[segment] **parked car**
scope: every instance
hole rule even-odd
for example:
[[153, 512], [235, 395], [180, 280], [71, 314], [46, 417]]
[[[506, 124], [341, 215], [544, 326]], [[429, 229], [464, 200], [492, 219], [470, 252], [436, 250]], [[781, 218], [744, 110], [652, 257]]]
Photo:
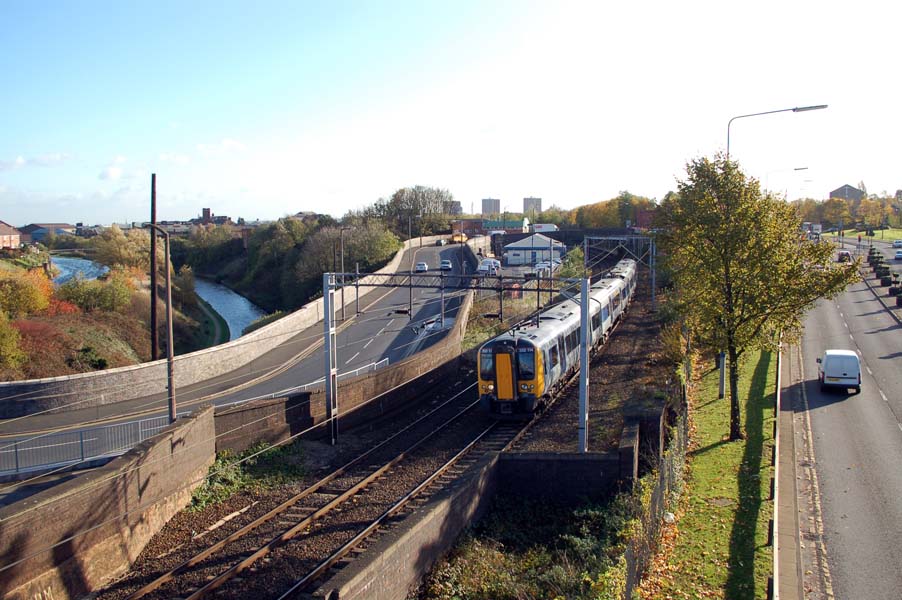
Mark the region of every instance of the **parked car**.
[[902, 248], [902, 240], [894, 240], [892, 244], [892, 247], [895, 248]]
[[415, 272], [420, 273], [428, 272], [429, 268], [428, 264], [425, 262], [417, 262], [415, 268]]
[[448, 271], [453, 270], [453, 266], [451, 261], [447, 259], [443, 259], [440, 264], [440, 269], [443, 271]]
[[850, 251], [844, 250], [839, 250], [837, 258], [837, 262], [851, 262], [852, 258]]
[[445, 238], [441, 238], [437, 240], [436, 239], [435, 245], [438, 246], [443, 246], [447, 244], [447, 240], [443, 239]]
[[902, 250], [897, 250], [895, 253], [895, 257], [894, 255], [895, 260], [902, 260]]
[[861, 386], [861, 375], [860, 360], [855, 351], [842, 349], [827, 349], [822, 358], [817, 358], [819, 380], [822, 393], [831, 387], [847, 389], [853, 387], [856, 393], [860, 392]]

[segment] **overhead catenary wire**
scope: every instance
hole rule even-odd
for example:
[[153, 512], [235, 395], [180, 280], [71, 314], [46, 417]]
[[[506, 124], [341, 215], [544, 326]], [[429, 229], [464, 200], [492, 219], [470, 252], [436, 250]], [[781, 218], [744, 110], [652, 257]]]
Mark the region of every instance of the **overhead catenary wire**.
[[[23, 485], [46, 475], [72, 468], [92, 460], [97, 457], [90, 457], [83, 460], [67, 464], [35, 477], [5, 488], [0, 491], [7, 491]], [[410, 342], [394, 347], [393, 350], [399, 350], [412, 344], [421, 343], [425, 340], [432, 337], [442, 335], [447, 332], [444, 330], [435, 330]], [[23, 440], [17, 440], [11, 444], [0, 448], [0, 450], [10, 447], [16, 443], [20, 443], [37, 439], [53, 434], [53, 432], [48, 432]], [[271, 397], [269, 394], [264, 396], [250, 397], [243, 399], [236, 400], [233, 404], [239, 404], [255, 400]], [[231, 433], [231, 430], [217, 436], [218, 437]], [[248, 424], [253, 424], [258, 421], [253, 421]]]
[[[7, 565], [0, 566], [0, 573], [64, 544], [68, 543], [77, 538], [110, 523], [153, 505], [156, 502], [146, 502], [90, 527], [73, 533], [68, 537], [53, 544], [37, 550]], [[230, 469], [275, 448], [285, 445], [301, 436], [327, 424], [328, 420], [324, 421], [292, 435], [268, 448], [263, 449], [248, 456], [222, 466], [218, 469], [213, 469], [205, 475], [183, 484], [175, 492], [183, 491], [219, 473]], [[437, 411], [445, 404], [449, 403], [475, 386], [475, 382], [450, 398], [444, 403], [386, 439], [375, 448], [380, 447], [400, 435]], [[24, 511], [11, 518], [0, 522], [4, 523], [28, 511]], [[122, 473], [115, 476], [120, 477]], [[147, 463], [141, 467], [146, 467]]]
[[[38, 415], [50, 413], [82, 404], [93, 402], [101, 395], [134, 386], [132, 382], [99, 387], [93, 390], [94, 395], [82, 399], [68, 404], [64, 407], [54, 407], [25, 415], [4, 420], [4, 424], [11, 423]], [[3, 397], [3, 400], [15, 400], [19, 401], [38, 400], [54, 397], [63, 397], [79, 394], [80, 392], [65, 392], [54, 394], [53, 388], [43, 388], [38, 395], [29, 395], [33, 392], [24, 392]], [[306, 327], [285, 332], [266, 337], [244, 341], [245, 345], [271, 339], [299, 333], [312, 328], [316, 328], [316, 323]], [[295, 337], [283, 343], [276, 347], [284, 347], [322, 338], [322, 333], [311, 333], [310, 335]], [[424, 306], [434, 303], [438, 303], [441, 299], [429, 298], [415, 303], [415, 306]], [[237, 377], [245, 377], [249, 374], [263, 372], [272, 369], [270, 367], [253, 371], [247, 371]], [[357, 322], [361, 324], [374, 321], [386, 317], [382, 316], [373, 316]], [[407, 302], [403, 304], [395, 304], [380, 308], [379, 312], [386, 310], [394, 310], [393, 307], [407, 306]], [[145, 369], [160, 366], [150, 363], [134, 366], [135, 369]], [[449, 295], [453, 298], [463, 295], [469, 290], [462, 290]], [[187, 355], [174, 357], [176, 364], [181, 360], [191, 358]], [[231, 347], [242, 346], [242, 340], [236, 340]], [[65, 383], [59, 383], [60, 387], [68, 385]], [[362, 311], [361, 314], [369, 314]], [[165, 378], [162, 374], [160, 379]]]
[[[40, 439], [48, 436], [53, 435], [57, 432], [53, 430], [37, 434], [31, 437], [17, 439], [0, 446], [0, 451], [13, 447], [17, 444], [25, 443]], [[435, 335], [440, 335], [444, 334], [444, 330], [437, 330], [425, 336], [420, 337], [408, 343], [396, 346], [391, 350], [396, 351], [402, 349], [412, 344], [421, 343], [426, 339]], [[156, 398], [139, 405], [132, 407], [132, 412], [144, 409], [149, 409], [158, 404], [162, 406], [165, 402], [165, 398]], [[204, 386], [200, 388], [195, 388], [195, 391], [209, 387], [221, 385], [225, 381], [220, 379], [208, 386]], [[241, 403], [249, 400], [258, 399], [261, 397], [250, 397], [246, 399], [240, 399], [234, 402]], [[249, 373], [245, 372], [230, 379], [237, 379], [246, 377]], [[193, 403], [201, 402], [205, 399], [203, 397], [192, 400]], [[74, 463], [76, 465], [93, 459], [93, 457]], [[258, 370], [259, 373], [270, 372], [270, 368]], [[365, 343], [369, 340], [376, 338], [374, 337], [364, 339], [359, 343]], [[76, 424], [69, 427], [69, 429], [77, 428], [79, 424]], [[80, 425], [90, 425], [90, 422], [85, 422]], [[428, 322], [429, 318], [420, 322], [423, 323]], [[70, 463], [65, 467], [70, 468], [73, 464]], [[55, 408], [49, 411], [59, 410]], [[433, 300], [428, 300], [425, 304]], [[230, 381], [227, 378], [225, 382]]]

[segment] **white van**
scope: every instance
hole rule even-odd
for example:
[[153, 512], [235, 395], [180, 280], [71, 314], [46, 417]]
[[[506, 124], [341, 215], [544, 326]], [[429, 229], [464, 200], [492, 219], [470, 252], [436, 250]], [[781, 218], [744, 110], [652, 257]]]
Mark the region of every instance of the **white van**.
[[821, 391], [825, 391], [830, 387], [845, 388], [854, 388], [856, 393], [860, 392], [861, 386], [861, 372], [860, 359], [854, 351], [841, 349], [827, 349], [822, 358], [817, 358], [819, 379]]

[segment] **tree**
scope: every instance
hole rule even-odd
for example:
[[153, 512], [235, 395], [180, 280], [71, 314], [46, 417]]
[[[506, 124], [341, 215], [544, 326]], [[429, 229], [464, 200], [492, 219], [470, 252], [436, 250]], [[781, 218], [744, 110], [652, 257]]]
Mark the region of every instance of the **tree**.
[[25, 355], [19, 347], [20, 336], [18, 330], [10, 325], [5, 311], [0, 308], [0, 369], [7, 369], [14, 370], [18, 368], [25, 359]]
[[[147, 271], [150, 263], [150, 234], [144, 229], [131, 229], [124, 233], [116, 224], [114, 224], [92, 239], [91, 244], [96, 249], [95, 260], [111, 267], [119, 266], [125, 268], [135, 267]], [[163, 259], [162, 252], [158, 248], [158, 264], [162, 264]]]
[[831, 225], [838, 226], [842, 223], [844, 228], [852, 223], [851, 213], [847, 202], [840, 198], [830, 198], [824, 203], [823, 210], [824, 219], [828, 221]]
[[44, 310], [48, 307], [53, 290], [52, 283], [41, 271], [33, 270], [26, 272], [0, 272], [0, 310], [5, 311], [10, 318], [17, 319]]
[[665, 200], [658, 215], [658, 226], [662, 228], [661, 249], [672, 272], [679, 296], [678, 304], [696, 339], [713, 351], [725, 350], [728, 356], [730, 397], [730, 440], [743, 438], [740, 422], [738, 375], [740, 359], [746, 350], [775, 348], [780, 333], [787, 342], [799, 339], [804, 312], [819, 298], [836, 296], [857, 278], [857, 263], [833, 263], [833, 244], [813, 242], [800, 235], [801, 221], [794, 207], [768, 193], [762, 194], [758, 180], [747, 178], [736, 163], [719, 154], [714, 159], [700, 158], [687, 163], [687, 178], [678, 184], [678, 193]]

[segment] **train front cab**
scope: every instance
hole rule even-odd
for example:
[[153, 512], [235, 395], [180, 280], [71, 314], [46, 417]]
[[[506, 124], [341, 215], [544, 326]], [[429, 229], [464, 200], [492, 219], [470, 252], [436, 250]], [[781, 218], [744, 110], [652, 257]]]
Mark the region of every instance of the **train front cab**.
[[532, 344], [520, 338], [514, 347], [514, 340], [497, 340], [486, 344], [481, 348], [479, 358], [479, 391], [481, 404], [486, 411], [496, 416], [521, 418], [531, 415], [538, 407], [537, 394], [541, 394], [541, 361]]

